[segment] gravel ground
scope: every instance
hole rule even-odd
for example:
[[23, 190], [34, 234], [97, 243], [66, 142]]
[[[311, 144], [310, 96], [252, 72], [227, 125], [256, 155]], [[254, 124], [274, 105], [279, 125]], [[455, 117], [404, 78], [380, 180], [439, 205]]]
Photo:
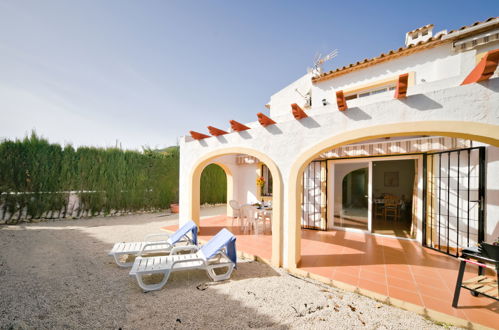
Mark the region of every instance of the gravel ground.
[[[308, 279], [300, 279], [262, 263], [241, 260], [230, 281], [212, 283], [203, 271], [193, 271], [173, 274], [165, 287], [160, 291], [143, 293], [132, 278], [128, 277], [128, 270], [117, 267], [107, 253], [115, 241], [139, 240], [146, 234], [157, 232], [159, 227], [176, 223], [178, 218], [157, 213], [128, 216], [58, 221], [12, 226], [0, 226], [0, 329], [95, 329], [99, 328], [120, 329], [148, 329], [183, 328], [190, 329], [223, 328], [319, 329], [334, 328], [403, 329], [432, 329], [441, 327], [418, 315], [389, 306], [359, 295], [338, 290]], [[218, 214], [224, 208], [204, 208], [202, 215]]]

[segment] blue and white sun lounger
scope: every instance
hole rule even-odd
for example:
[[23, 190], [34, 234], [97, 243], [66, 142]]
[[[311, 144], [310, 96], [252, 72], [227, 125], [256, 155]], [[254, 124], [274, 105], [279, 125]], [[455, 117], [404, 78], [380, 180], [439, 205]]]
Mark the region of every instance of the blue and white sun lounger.
[[[181, 243], [184, 243], [191, 246], [197, 246], [197, 237], [198, 229], [196, 225], [193, 221], [189, 221], [172, 234], [163, 233], [161, 234], [153, 234], [146, 236], [144, 242], [126, 242], [116, 243], [108, 254], [108, 255], [113, 256], [117, 264], [122, 267], [129, 267], [133, 265], [133, 262], [123, 262], [119, 260], [122, 255], [135, 255], [147, 253], [162, 253], [169, 254], [174, 246]], [[161, 240], [152, 241], [150, 240], [154, 238], [158, 238]]]
[[[172, 272], [196, 269], [205, 269], [210, 278], [215, 281], [219, 281], [229, 279], [237, 263], [236, 248], [235, 244], [236, 238], [231, 232], [224, 228], [198, 250], [196, 246], [181, 246], [173, 248], [169, 256], [144, 257], [140, 256], [136, 258], [129, 275], [136, 277], [139, 286], [145, 291], [159, 290], [165, 285], [169, 277]], [[143, 280], [143, 275], [163, 274], [163, 279], [158, 284], [145, 284]], [[226, 272], [220, 274], [216, 274], [215, 270], [227, 268]], [[191, 251], [187, 254], [177, 254], [182, 251]]]

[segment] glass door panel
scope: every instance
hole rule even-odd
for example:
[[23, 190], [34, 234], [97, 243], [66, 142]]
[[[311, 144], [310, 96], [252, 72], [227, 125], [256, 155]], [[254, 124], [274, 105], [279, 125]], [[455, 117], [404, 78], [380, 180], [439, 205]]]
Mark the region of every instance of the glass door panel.
[[369, 202], [369, 162], [361, 163], [357, 162], [355, 163], [336, 163], [334, 167], [334, 225], [338, 227], [361, 229], [362, 230], [369, 230], [368, 220]]

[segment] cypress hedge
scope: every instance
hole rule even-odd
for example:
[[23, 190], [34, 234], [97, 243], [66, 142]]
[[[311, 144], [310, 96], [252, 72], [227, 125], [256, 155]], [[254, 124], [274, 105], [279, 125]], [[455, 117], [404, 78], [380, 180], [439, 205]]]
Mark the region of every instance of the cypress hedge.
[[[69, 145], [64, 147], [49, 142], [33, 133], [21, 140], [7, 140], [0, 143], [0, 210], [2, 222], [13, 224], [22, 220], [47, 219], [118, 214], [137, 211], [150, 211], [168, 208], [170, 204], [178, 202], [179, 166], [179, 147], [171, 147], [163, 151], [144, 150], [143, 152], [123, 150], [116, 148], [81, 147], [76, 149]], [[224, 203], [226, 199], [226, 177], [224, 172], [219, 166], [212, 164], [203, 171], [201, 186], [201, 203]], [[76, 196], [79, 202], [69, 209], [71, 195]]]
[[200, 198], [201, 204], [210, 204], [225, 203], [227, 200], [227, 180], [226, 175], [223, 169], [219, 166], [215, 164], [210, 164], [204, 169], [202, 173], [201, 178]]

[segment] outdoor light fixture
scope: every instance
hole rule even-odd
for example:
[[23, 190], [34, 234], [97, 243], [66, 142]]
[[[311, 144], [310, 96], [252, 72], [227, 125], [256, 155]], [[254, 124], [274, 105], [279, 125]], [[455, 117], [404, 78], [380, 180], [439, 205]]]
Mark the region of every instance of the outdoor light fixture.
[[327, 99], [322, 99], [322, 103], [324, 107], [325, 106], [328, 104]]

